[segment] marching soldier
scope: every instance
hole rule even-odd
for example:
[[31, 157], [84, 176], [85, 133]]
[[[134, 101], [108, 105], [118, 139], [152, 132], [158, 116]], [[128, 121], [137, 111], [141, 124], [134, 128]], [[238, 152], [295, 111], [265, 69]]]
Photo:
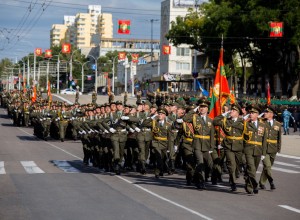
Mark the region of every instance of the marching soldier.
[[267, 134], [267, 138], [266, 155], [263, 161], [263, 170], [261, 174], [259, 184], [261, 189], [266, 189], [265, 184], [268, 179], [268, 181], [272, 190], [276, 189], [275, 188], [275, 185], [273, 181], [272, 173], [271, 172], [271, 168], [275, 160], [276, 156], [276, 154], [280, 152], [281, 148], [281, 123], [277, 121], [274, 118], [275, 113], [276, 115], [276, 111], [273, 106], [267, 106], [264, 116], [265, 120], [266, 127], [268, 132]]
[[92, 104], [94, 104], [95, 105], [97, 101], [97, 94], [95, 90], [92, 94]]
[[250, 121], [244, 121], [244, 152], [246, 160], [246, 164], [247, 168], [245, 178], [245, 189], [248, 194], [258, 194], [258, 184], [256, 180], [256, 173], [261, 159], [263, 160], [266, 154], [267, 134], [267, 130], [264, 122], [258, 120], [258, 116], [261, 110], [257, 105], [249, 105], [248, 107], [250, 114]]
[[215, 130], [211, 119], [207, 116], [208, 111], [208, 107], [210, 103], [207, 99], [203, 98], [198, 101], [199, 106], [192, 111], [191, 111], [184, 117], [184, 121], [188, 122], [193, 124], [194, 134], [193, 142], [192, 143], [192, 147], [194, 151], [196, 160], [196, 165], [194, 177], [195, 184], [198, 189], [205, 189], [205, 170], [206, 166], [209, 171], [212, 169], [213, 163], [212, 159], [210, 154], [212, 153], [215, 144], [214, 137]]
[[71, 112], [70, 112], [66, 110], [66, 107], [63, 103], [61, 109], [58, 113], [59, 119], [59, 133], [61, 142], [65, 142], [64, 141], [66, 134], [67, 126], [68, 128], [69, 119], [72, 117]]
[[[226, 156], [228, 170], [229, 172], [229, 180], [231, 187], [231, 191], [236, 191], [236, 174], [235, 176], [236, 169], [242, 159], [243, 149], [243, 128], [244, 130], [243, 120], [239, 116], [242, 112], [241, 107], [237, 104], [232, 104], [231, 111], [226, 112], [221, 115], [214, 118], [213, 123], [216, 126], [220, 126], [225, 134], [225, 137], [222, 142], [222, 147], [224, 147]], [[228, 115], [230, 116], [228, 119]]]

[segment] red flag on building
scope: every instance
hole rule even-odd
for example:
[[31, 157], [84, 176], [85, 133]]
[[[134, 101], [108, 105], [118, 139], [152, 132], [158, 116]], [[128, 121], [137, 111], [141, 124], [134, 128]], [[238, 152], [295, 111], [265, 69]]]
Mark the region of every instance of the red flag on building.
[[271, 98], [270, 89], [270, 85], [268, 81], [267, 86], [267, 105], [271, 105]]
[[130, 34], [130, 24], [131, 24], [130, 20], [118, 20], [118, 34]]
[[47, 49], [46, 51], [45, 49], [45, 58], [52, 58], [52, 50], [51, 49]]
[[222, 106], [226, 103], [227, 99], [230, 94], [230, 91], [224, 67], [223, 58], [223, 47], [221, 47], [219, 59], [218, 66], [216, 73], [213, 90], [211, 99], [210, 110], [209, 116], [213, 119], [215, 117], [221, 114], [221, 110]]
[[171, 46], [165, 45], [163, 45], [163, 55], [167, 55], [171, 54]]
[[36, 87], [34, 84], [33, 89], [33, 91], [31, 100], [32, 102], [36, 102], [37, 94]]
[[48, 80], [48, 87], [47, 85], [48, 89], [47, 93], [48, 97], [48, 102], [52, 102], [52, 98], [51, 89], [50, 80]]
[[131, 54], [132, 58], [132, 62], [134, 63], [138, 63], [139, 54]]
[[270, 37], [283, 37], [283, 22], [271, 22], [269, 23], [270, 29]]
[[37, 56], [41, 56], [42, 54], [42, 48], [36, 48], [35, 51], [35, 55]]
[[63, 43], [65, 44], [62, 44], [62, 53], [70, 53], [71, 51], [71, 44], [67, 43]]
[[118, 55], [118, 60], [121, 61], [125, 60], [126, 56], [126, 52], [119, 52]]

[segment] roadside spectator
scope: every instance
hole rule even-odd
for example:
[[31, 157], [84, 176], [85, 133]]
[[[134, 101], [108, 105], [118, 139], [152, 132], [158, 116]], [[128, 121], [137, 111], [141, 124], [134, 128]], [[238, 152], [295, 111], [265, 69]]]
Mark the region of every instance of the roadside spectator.
[[284, 135], [288, 134], [289, 136], [289, 124], [290, 118], [292, 118], [295, 124], [295, 120], [291, 113], [292, 112], [289, 112], [287, 108], [285, 108], [282, 114], [283, 122], [284, 131]]

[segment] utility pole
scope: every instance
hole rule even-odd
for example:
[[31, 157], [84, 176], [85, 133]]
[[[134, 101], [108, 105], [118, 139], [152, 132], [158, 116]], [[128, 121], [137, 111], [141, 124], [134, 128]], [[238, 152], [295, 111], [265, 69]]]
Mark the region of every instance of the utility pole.
[[158, 19], [150, 19], [151, 25], [151, 65], [153, 61], [153, 23], [154, 21], [158, 21]]

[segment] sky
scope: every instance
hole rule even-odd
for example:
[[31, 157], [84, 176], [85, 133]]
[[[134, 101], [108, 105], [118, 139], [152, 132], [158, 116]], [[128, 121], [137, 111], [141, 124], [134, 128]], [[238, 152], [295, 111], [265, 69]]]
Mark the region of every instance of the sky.
[[28, 54], [33, 52], [35, 48], [39, 47], [44, 50], [50, 48], [50, 31], [53, 24], [63, 24], [63, 19], [64, 15], [75, 15], [80, 12], [86, 13], [88, 9], [88, 5], [101, 5], [103, 13], [112, 13], [114, 26], [113, 35], [117, 39], [125, 36], [117, 34], [117, 21], [120, 19], [127, 19], [131, 20], [131, 35], [126, 37], [142, 39], [151, 39], [151, 24], [150, 19], [158, 20], [153, 23], [153, 39], [159, 39], [160, 35], [160, 14], [161, 0], [76, 0], [0, 0], [0, 61], [4, 58], [8, 58], [15, 61], [20, 59]]

